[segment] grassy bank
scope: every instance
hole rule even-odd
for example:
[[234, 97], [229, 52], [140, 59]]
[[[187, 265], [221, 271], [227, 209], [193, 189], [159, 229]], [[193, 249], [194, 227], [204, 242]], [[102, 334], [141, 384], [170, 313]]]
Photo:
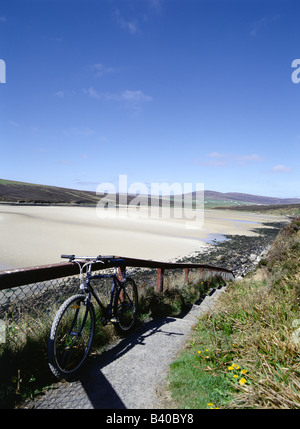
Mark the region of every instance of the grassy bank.
[[299, 311], [300, 297], [300, 218], [293, 221], [279, 233], [266, 258], [262, 260], [255, 271], [249, 274], [242, 280], [228, 285], [226, 293], [222, 295], [214, 311], [200, 318], [188, 345], [171, 366], [168, 383], [172, 396], [172, 406], [183, 408], [300, 408], [300, 315]]

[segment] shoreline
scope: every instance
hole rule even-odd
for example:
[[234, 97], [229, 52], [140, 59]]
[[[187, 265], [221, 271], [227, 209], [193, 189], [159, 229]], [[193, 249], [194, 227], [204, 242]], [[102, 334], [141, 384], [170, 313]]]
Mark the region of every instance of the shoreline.
[[121, 256], [170, 262], [184, 258], [196, 258], [200, 257], [202, 262], [210, 254], [216, 243], [224, 244], [232, 241], [228, 240], [228, 236], [235, 236], [258, 237], [261, 229], [266, 227], [263, 223], [275, 221], [286, 220], [286, 218], [278, 219], [278, 217], [224, 210], [205, 210], [202, 225], [180, 219], [145, 219], [138, 217], [124, 216], [101, 219], [97, 217], [95, 208], [87, 207], [47, 206], [30, 206], [0, 205], [0, 234], [2, 241], [0, 248], [0, 270], [14, 269], [60, 262], [60, 256], [63, 252], [67, 254], [88, 255], [111, 254]]
[[182, 258], [179, 262], [194, 262], [209, 263], [218, 267], [232, 270], [236, 278], [244, 277], [248, 272], [252, 271], [261, 260], [265, 258], [277, 236], [281, 229], [287, 225], [288, 221], [274, 221], [264, 224], [262, 228], [257, 228], [255, 231], [259, 234], [255, 236], [226, 235], [226, 240], [215, 242], [213, 247], [211, 247], [209, 251], [204, 254], [199, 254], [193, 257], [188, 257]]

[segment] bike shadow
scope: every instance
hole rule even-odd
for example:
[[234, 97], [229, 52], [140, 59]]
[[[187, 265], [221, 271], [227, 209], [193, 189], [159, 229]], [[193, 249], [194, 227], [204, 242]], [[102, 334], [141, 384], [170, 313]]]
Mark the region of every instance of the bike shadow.
[[[116, 390], [108, 380], [101, 370], [107, 366], [118, 360], [131, 351], [138, 345], [146, 345], [146, 339], [151, 336], [155, 335], [159, 332], [167, 336], [180, 335], [185, 335], [174, 331], [164, 330], [163, 327], [179, 319], [171, 317], [167, 317], [161, 319], [148, 321], [125, 337], [120, 339], [106, 351], [99, 355], [93, 356], [90, 358], [78, 379], [84, 389], [93, 408], [100, 409], [125, 409], [127, 408]], [[136, 360], [133, 355], [131, 360], [137, 364], [138, 357]], [[122, 372], [126, 372], [126, 367], [124, 367]], [[124, 365], [120, 360], [120, 366]]]

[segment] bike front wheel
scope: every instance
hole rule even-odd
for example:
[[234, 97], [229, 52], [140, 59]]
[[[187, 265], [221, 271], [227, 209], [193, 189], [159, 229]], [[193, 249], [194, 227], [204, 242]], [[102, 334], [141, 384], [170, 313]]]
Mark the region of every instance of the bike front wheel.
[[131, 330], [134, 325], [137, 316], [138, 302], [138, 294], [136, 285], [132, 279], [128, 279], [122, 282], [121, 286], [118, 290], [115, 298], [114, 309], [114, 314], [117, 320], [116, 327], [121, 333], [125, 333]]
[[89, 300], [87, 300], [85, 295], [78, 294], [67, 299], [60, 307], [53, 321], [50, 333], [48, 345], [48, 356], [49, 366], [53, 374], [59, 378], [70, 379], [74, 377], [82, 367], [88, 356], [92, 346], [95, 330], [95, 313], [93, 305]]

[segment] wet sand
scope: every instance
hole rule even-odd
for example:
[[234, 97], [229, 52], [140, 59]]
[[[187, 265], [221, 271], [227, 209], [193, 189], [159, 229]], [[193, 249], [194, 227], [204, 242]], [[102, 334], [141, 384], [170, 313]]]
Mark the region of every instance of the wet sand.
[[61, 253], [74, 254], [82, 256], [113, 255], [167, 261], [186, 256], [198, 251], [205, 251], [214, 238], [220, 239], [223, 234], [240, 235], [256, 235], [251, 229], [261, 227], [263, 222], [271, 222], [278, 221], [283, 218], [259, 214], [253, 214], [235, 211], [211, 210], [205, 211], [203, 222], [194, 220], [186, 221], [179, 219], [148, 219], [139, 215], [129, 217], [124, 211], [116, 216], [99, 217], [95, 208], [89, 207], [45, 206], [27, 206], [1, 205], [0, 210], [0, 270], [49, 264], [59, 262]]

